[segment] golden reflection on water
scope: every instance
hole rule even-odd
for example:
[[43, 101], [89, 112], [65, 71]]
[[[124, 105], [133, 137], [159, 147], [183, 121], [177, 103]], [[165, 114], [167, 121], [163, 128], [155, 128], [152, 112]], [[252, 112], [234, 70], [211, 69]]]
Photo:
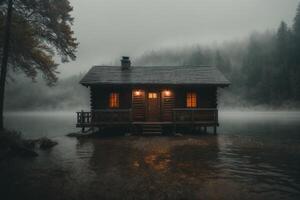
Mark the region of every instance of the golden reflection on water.
[[144, 160], [144, 161], [146, 165], [154, 170], [159, 171], [165, 171], [169, 169], [171, 158], [170, 152], [166, 149], [158, 149], [153, 151], [152, 151], [145, 155]]
[[143, 165], [147, 168], [160, 172], [164, 172], [168, 170], [170, 166], [171, 158], [170, 152], [168, 149], [164, 149], [158, 148], [160, 149], [153, 149], [150, 151], [144, 154], [144, 155], [143, 159], [133, 161], [132, 165], [136, 168], [140, 168], [142, 164]]

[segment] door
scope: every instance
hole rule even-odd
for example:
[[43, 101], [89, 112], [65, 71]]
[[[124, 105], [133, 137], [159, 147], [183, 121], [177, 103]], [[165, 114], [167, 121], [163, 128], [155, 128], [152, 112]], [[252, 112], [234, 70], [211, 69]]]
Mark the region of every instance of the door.
[[148, 100], [147, 107], [147, 121], [153, 121], [153, 122], [161, 120], [160, 119], [160, 97], [158, 92], [148, 92], [147, 99]]

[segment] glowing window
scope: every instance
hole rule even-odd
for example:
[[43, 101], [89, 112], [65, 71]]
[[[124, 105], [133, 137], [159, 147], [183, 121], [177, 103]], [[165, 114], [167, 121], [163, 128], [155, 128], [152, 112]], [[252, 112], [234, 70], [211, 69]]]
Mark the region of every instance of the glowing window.
[[156, 99], [157, 97], [157, 93], [148, 93], [148, 98], [151, 99]]
[[194, 92], [188, 92], [186, 98], [186, 107], [191, 108], [196, 108], [197, 106], [197, 94]]
[[112, 92], [114, 93], [110, 93], [109, 100], [109, 107], [112, 108], [119, 108], [119, 93], [118, 93]]

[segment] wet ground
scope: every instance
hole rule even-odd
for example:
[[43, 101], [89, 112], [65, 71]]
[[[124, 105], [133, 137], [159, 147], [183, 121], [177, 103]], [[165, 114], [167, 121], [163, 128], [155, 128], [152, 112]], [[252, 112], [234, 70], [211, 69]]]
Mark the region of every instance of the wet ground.
[[[104, 137], [85, 139], [76, 139], [57, 135], [58, 127], [48, 133], [48, 137], [52, 135], [59, 144], [51, 150], [38, 152], [41, 156], [31, 159], [23, 159], [17, 158], [0, 162], [0, 199], [300, 199], [300, 113], [294, 112], [255, 112], [250, 113], [230, 112], [220, 113], [221, 125], [218, 136], [210, 135], [189, 135], [181, 137], [140, 137], [136, 136], [124, 137]], [[54, 118], [45, 115], [39, 118], [41, 124]], [[26, 126], [17, 125], [26, 133], [31, 131], [25, 119]], [[70, 124], [73, 119], [69, 117], [64, 124]], [[33, 136], [39, 135], [33, 130]], [[18, 116], [10, 116], [12, 120]]]

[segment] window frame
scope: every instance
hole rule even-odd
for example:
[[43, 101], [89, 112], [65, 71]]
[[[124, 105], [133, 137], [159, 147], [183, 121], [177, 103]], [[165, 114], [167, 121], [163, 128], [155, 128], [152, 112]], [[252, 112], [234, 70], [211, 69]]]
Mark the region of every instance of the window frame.
[[120, 108], [120, 94], [117, 92], [111, 92], [109, 95], [109, 103], [108, 101], [109, 105], [109, 108], [112, 109], [116, 109]]
[[158, 96], [157, 92], [149, 92], [148, 95], [148, 99], [157, 99], [158, 97]]
[[186, 108], [196, 108], [198, 107], [198, 103], [197, 92], [190, 91], [192, 92], [187, 92], [186, 95]]

